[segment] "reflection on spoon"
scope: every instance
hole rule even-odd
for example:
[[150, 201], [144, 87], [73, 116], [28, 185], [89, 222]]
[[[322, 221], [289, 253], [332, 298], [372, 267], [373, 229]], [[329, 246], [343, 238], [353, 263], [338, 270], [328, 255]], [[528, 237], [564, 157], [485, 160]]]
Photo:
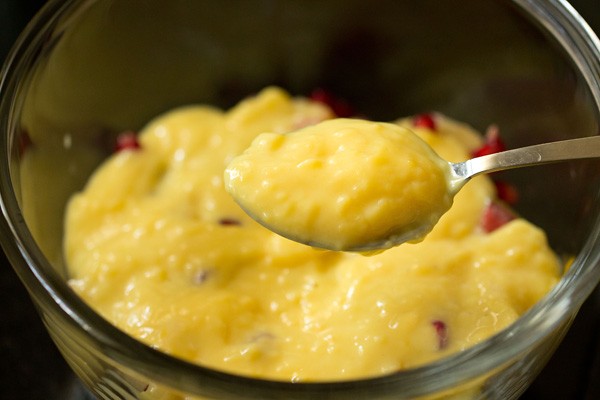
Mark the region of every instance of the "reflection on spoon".
[[242, 208], [257, 221], [273, 231], [290, 239], [316, 247], [333, 250], [366, 252], [386, 249], [403, 243], [422, 240], [452, 204], [453, 198], [469, 179], [483, 173], [572, 159], [600, 157], [600, 137], [588, 137], [527, 147], [488, 155], [457, 163], [449, 163], [438, 156], [427, 144], [411, 131], [394, 124], [351, 119], [333, 119], [285, 135], [268, 133], [258, 136], [244, 153], [232, 160], [225, 172], [225, 187]]

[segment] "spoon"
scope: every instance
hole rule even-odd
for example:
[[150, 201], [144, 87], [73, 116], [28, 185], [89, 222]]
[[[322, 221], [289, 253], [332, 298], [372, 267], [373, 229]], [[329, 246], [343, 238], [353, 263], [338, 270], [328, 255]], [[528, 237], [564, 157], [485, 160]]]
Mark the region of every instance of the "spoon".
[[[424, 238], [433, 228], [440, 218], [450, 207], [453, 198], [469, 180], [480, 174], [559, 161], [600, 157], [600, 136], [587, 137], [530, 146], [487, 155], [454, 164], [440, 158], [426, 145], [426, 149], [415, 135], [394, 125], [353, 120], [336, 120], [324, 122], [287, 135], [267, 134], [255, 142], [250, 151], [228, 166], [225, 173], [225, 187], [248, 215], [272, 231], [291, 240], [319, 248], [340, 251], [374, 252], [390, 248], [406, 242], [415, 242]], [[387, 155], [402, 178], [395, 180], [394, 170], [372, 166], [381, 164], [363, 164], [357, 161], [366, 159], [380, 149], [366, 150], [370, 143], [380, 139], [383, 147], [388, 148]], [[372, 189], [364, 189], [355, 196], [365, 195], [366, 201], [356, 200], [358, 205], [339, 213], [336, 204], [354, 188], [353, 179], [360, 185], [383, 182]], [[325, 158], [324, 165], [313, 168], [307, 162], [313, 162], [316, 147], [333, 159]], [[411, 148], [427, 159], [428, 167], [418, 163], [407, 148]], [[333, 149], [343, 148], [340, 165]], [[350, 174], [344, 180], [332, 178], [341, 172]], [[384, 203], [396, 195], [402, 196], [400, 202]], [[375, 214], [368, 206], [375, 204], [378, 208], [381, 200], [383, 205]], [[413, 187], [428, 188], [414, 196]], [[422, 174], [423, 168], [430, 168], [438, 172]], [[293, 144], [282, 149], [282, 141]], [[327, 186], [319, 187], [319, 181], [328, 182]], [[321, 209], [315, 215], [314, 204]], [[346, 146], [352, 147], [356, 152], [347, 151]], [[324, 171], [321, 175], [311, 174], [315, 171]], [[408, 191], [396, 190], [405, 186]], [[363, 213], [370, 212], [369, 217], [364, 217]], [[374, 193], [382, 196], [380, 201]], [[428, 193], [425, 200], [422, 193]], [[343, 158], [344, 153], [352, 154]]]

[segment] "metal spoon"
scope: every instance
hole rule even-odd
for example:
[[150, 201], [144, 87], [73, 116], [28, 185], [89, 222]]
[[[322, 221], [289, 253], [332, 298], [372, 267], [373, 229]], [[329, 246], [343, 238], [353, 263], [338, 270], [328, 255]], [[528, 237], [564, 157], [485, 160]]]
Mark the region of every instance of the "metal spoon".
[[459, 163], [450, 163], [452, 173], [451, 182], [456, 192], [468, 181], [473, 177], [483, 173], [490, 173], [498, 171], [570, 160], [600, 157], [600, 136], [587, 137], [553, 142], [529, 146], [491, 154], [475, 158]]
[[[443, 167], [447, 178], [448, 191], [446, 198], [453, 198], [470, 179], [480, 174], [510, 169], [568, 160], [600, 157], [600, 136], [594, 136], [535, 145], [487, 155], [456, 163], [452, 163], [439, 159], [439, 165]], [[397, 226], [385, 237], [375, 237], [362, 243], [333, 240], [322, 243], [301, 232], [299, 238], [297, 232], [277, 225], [273, 226], [258, 214], [253, 213], [244, 207], [244, 202], [236, 199], [242, 208], [254, 219], [269, 229], [289, 239], [315, 247], [325, 249], [340, 251], [374, 252], [393, 247], [402, 243], [421, 240], [433, 228], [445, 211], [442, 207], [424, 218], [420, 218], [418, 222], [412, 222], [410, 226]]]

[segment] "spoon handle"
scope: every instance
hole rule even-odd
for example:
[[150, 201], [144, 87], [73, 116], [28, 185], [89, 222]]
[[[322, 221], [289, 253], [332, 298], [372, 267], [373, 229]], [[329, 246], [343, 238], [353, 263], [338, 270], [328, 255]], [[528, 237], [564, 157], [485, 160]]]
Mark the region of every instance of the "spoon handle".
[[570, 160], [592, 158], [600, 157], [600, 136], [593, 136], [581, 138], [547, 143], [520, 148], [487, 155], [471, 159], [464, 162], [452, 164], [453, 171], [457, 180], [467, 180], [482, 173], [489, 173], [502, 170], [548, 163]]

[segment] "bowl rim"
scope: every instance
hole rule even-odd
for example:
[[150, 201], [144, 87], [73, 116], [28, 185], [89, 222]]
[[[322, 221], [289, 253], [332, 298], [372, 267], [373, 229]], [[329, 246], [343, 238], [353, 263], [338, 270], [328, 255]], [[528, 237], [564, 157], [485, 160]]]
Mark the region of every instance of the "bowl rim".
[[[299, 383], [252, 378], [216, 370], [187, 362], [154, 349], [132, 338], [108, 322], [76, 295], [54, 269], [36, 244], [19, 207], [18, 196], [13, 186], [11, 156], [0, 159], [0, 235], [3, 248], [16, 273], [43, 311], [60, 313], [85, 334], [87, 339], [107, 357], [162, 385], [200, 395], [214, 396], [222, 393], [255, 398], [271, 397], [275, 394], [284, 395], [288, 398], [313, 398], [320, 393], [328, 393], [329, 398], [371, 396], [393, 388], [402, 387], [404, 396], [418, 396], [448, 389], [460, 382], [466, 382], [511, 361], [565, 320], [570, 319], [600, 281], [600, 250], [593, 245], [600, 242], [600, 216], [594, 221], [590, 236], [564, 276], [548, 295], [528, 311], [511, 327], [474, 346], [427, 365], [376, 377], [344, 381], [305, 382]], [[509, 0], [520, 11], [537, 17], [536, 21], [567, 51], [576, 67], [586, 80], [598, 113], [600, 113], [600, 41], [575, 9], [566, 0]], [[9, 54], [0, 75], [0, 115], [7, 116], [0, 121], [0, 142], [3, 153], [10, 155], [14, 139], [10, 134], [17, 125], [13, 100], [18, 97], [19, 83], [45, 34], [55, 28], [59, 20], [79, 6], [86, 6], [97, 1], [75, 0], [50, 0], [26, 27]]]

